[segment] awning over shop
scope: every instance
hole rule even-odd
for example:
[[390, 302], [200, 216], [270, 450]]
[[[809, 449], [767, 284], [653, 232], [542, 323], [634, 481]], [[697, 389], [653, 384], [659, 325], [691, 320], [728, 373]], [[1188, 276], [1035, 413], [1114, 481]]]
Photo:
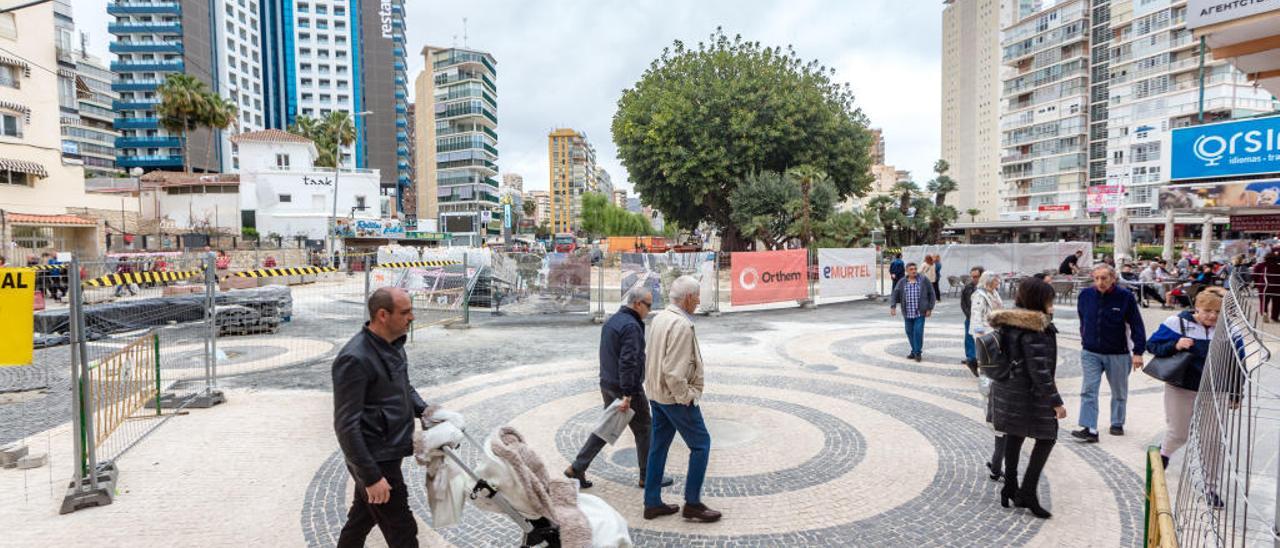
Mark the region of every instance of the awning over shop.
[[47, 172], [41, 164], [29, 161], [6, 158], [0, 158], [0, 170], [4, 170], [30, 174], [42, 178], [48, 178]]
[[6, 212], [4, 218], [6, 223], [14, 225], [55, 226], [90, 227], [96, 226], [96, 221], [86, 219], [73, 215], [41, 215]]

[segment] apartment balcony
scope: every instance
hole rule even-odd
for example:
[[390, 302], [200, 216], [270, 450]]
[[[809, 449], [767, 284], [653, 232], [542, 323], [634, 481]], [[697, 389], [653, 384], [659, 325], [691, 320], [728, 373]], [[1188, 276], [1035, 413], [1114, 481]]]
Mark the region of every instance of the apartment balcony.
[[412, 185], [412, 179], [406, 174], [401, 174], [398, 178], [398, 182], [403, 185]]
[[154, 99], [150, 100], [112, 100], [112, 109], [116, 111], [141, 110], [155, 110], [161, 102], [159, 99]]
[[117, 137], [113, 144], [118, 148], [176, 148], [181, 147], [181, 142], [179, 138], [175, 137], [147, 137]]
[[108, 25], [108, 32], [115, 35], [136, 34], [144, 33], [149, 34], [182, 34], [182, 28], [181, 23], [176, 22], [172, 23], [138, 22], [139, 23], [112, 23]]
[[184, 61], [114, 61], [110, 63], [110, 70], [117, 73], [126, 72], [184, 72]]
[[184, 50], [182, 41], [151, 42], [118, 42], [112, 42], [109, 46], [109, 51], [113, 53], [166, 53], [181, 54]]
[[118, 130], [129, 129], [157, 129], [159, 126], [159, 118], [117, 118], [113, 124], [114, 129]]
[[183, 164], [182, 156], [178, 155], [140, 155], [138, 156], [117, 156], [117, 165], [122, 168], [142, 167], [145, 168], [150, 167], [154, 168], [163, 167], [181, 167]]
[[114, 16], [123, 15], [181, 15], [181, 4], [177, 2], [152, 1], [150, 2], [145, 1], [120, 1], [107, 4], [107, 13]]
[[118, 92], [133, 91], [154, 91], [163, 81], [158, 79], [140, 80], [119, 80], [112, 82], [111, 87], [112, 91]]

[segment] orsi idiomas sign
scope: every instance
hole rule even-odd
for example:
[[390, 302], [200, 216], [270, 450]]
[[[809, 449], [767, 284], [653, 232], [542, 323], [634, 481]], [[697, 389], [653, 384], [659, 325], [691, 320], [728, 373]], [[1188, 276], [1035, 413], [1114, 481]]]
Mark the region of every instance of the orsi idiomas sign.
[[875, 292], [875, 252], [874, 248], [851, 249], [825, 248], [818, 251], [818, 286], [821, 296], [825, 298], [835, 297], [864, 296]]
[[1264, 118], [1250, 119], [1174, 129], [1172, 133], [1171, 178], [1177, 180], [1280, 172], [1280, 115]]
[[808, 299], [807, 254], [806, 250], [785, 250], [783, 251], [747, 252], [733, 253], [731, 260], [731, 271], [732, 283], [731, 304], [736, 305], [745, 305]]

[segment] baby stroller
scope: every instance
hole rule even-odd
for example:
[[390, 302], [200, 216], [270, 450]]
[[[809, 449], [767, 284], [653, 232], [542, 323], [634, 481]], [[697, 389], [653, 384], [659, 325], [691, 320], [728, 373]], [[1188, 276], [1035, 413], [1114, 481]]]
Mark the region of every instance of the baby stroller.
[[[632, 546], [625, 519], [599, 497], [578, 494], [576, 481], [547, 475], [540, 459], [524, 444], [523, 437], [511, 427], [498, 428], [482, 445], [466, 432], [460, 414], [441, 411], [422, 418], [423, 432], [415, 438], [415, 458], [428, 469], [427, 480], [429, 499], [442, 498], [453, 502], [454, 508], [441, 508], [446, 520], [454, 524], [460, 518], [463, 502], [469, 501], [478, 508], [505, 515], [522, 530], [521, 547], [546, 546], [550, 548], [592, 546]], [[460, 455], [461, 442], [469, 443], [481, 451], [480, 463], [474, 467]], [[466, 479], [446, 477], [452, 472], [442, 465], [445, 459]], [[437, 509], [433, 504], [433, 519]]]

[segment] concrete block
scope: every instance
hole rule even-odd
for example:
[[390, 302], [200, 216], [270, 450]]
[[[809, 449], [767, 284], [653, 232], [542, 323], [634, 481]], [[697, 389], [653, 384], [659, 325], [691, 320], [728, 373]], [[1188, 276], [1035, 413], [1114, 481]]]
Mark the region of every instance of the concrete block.
[[13, 443], [0, 448], [0, 467], [7, 468], [12, 468], [17, 466], [18, 460], [28, 455], [28, 447], [17, 443]]
[[36, 454], [30, 454], [18, 460], [16, 466], [19, 469], [32, 469], [42, 467], [48, 463], [48, 455], [44, 453], [40, 453]]

